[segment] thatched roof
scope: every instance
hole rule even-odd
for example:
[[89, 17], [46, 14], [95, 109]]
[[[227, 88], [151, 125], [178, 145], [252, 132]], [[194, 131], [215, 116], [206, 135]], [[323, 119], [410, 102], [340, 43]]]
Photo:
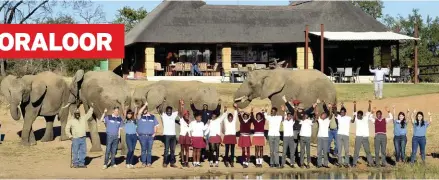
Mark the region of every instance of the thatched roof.
[[305, 25], [309, 25], [310, 31], [320, 31], [320, 24], [325, 24], [325, 31], [342, 32], [340, 31], [363, 32], [383, 32], [387, 31], [384, 25], [379, 22], [348, 1], [316, 1], [302, 2], [290, 5], [282, 6], [259, 6], [225, 5], [208, 5], [203, 1], [163, 1], [126, 35], [125, 40], [125, 45], [128, 45], [139, 42], [156, 43], [277, 43], [304, 42], [304, 35]]

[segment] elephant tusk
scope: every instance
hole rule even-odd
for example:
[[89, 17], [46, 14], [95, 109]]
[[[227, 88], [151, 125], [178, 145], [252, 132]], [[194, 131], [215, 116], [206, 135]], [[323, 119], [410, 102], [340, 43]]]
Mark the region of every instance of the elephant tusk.
[[235, 103], [237, 101], [241, 101], [242, 102], [248, 99], [248, 97], [247, 96], [243, 96], [239, 98], [237, 98], [235, 99]]
[[69, 107], [71, 104], [72, 103], [69, 103], [65, 106], [61, 108], [63, 109]]
[[9, 104], [6, 106], [9, 107], [11, 105]]

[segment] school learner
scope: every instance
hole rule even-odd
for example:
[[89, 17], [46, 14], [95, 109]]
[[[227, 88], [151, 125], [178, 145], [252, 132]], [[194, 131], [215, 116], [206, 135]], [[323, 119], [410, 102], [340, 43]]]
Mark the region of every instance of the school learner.
[[[294, 121], [293, 130], [293, 140], [294, 138], [293, 144], [294, 142], [293, 147], [296, 147], [294, 151], [295, 151], [294, 156], [297, 156], [298, 158], [298, 148], [299, 138], [299, 134], [301, 127], [300, 120], [297, 119], [297, 108], [294, 107], [297, 106], [301, 103], [300, 102], [299, 100], [292, 100], [293, 106], [287, 101], [285, 95], [281, 98], [283, 99], [288, 110], [291, 114], [293, 117], [293, 123]], [[294, 168], [294, 165], [291, 166]]]
[[[233, 106], [234, 106], [234, 111], [232, 115], [232, 113], [228, 113], [227, 115], [227, 119], [224, 120], [224, 133], [223, 144], [225, 144], [225, 151], [224, 162], [226, 167], [229, 167], [229, 163], [231, 167], [234, 167], [235, 146], [237, 142], [236, 139], [236, 122], [238, 118], [238, 110], [236, 102]], [[230, 155], [229, 157], [229, 153], [230, 151]]]
[[265, 130], [264, 128], [265, 124], [265, 120], [264, 116], [262, 112], [258, 112], [257, 114], [256, 112], [256, 118], [253, 122], [254, 130], [253, 139], [253, 143], [255, 147], [255, 151], [256, 167], [262, 168], [263, 158], [263, 150], [265, 143], [265, 138], [264, 134]]
[[[295, 119], [299, 119], [300, 121], [301, 127], [299, 135], [300, 135], [300, 166], [301, 168], [305, 167], [309, 170], [311, 161], [310, 150], [310, 145], [312, 130], [313, 123], [315, 122], [313, 118], [312, 120], [309, 116], [314, 110], [318, 103], [314, 103], [311, 108], [306, 109], [305, 111], [303, 104], [299, 104], [297, 107], [297, 111], [295, 113]], [[306, 152], [307, 158], [307, 164], [304, 164], [304, 158]]]
[[[318, 136], [317, 153], [317, 167], [320, 168], [322, 167], [329, 168], [328, 163], [329, 162], [328, 157], [328, 149], [327, 149], [329, 141], [328, 139], [329, 133], [328, 129], [330, 124], [330, 119], [328, 118], [329, 110], [325, 107], [323, 113], [319, 113], [316, 108], [314, 111], [315, 115], [315, 118], [317, 118], [318, 127], [318, 131], [317, 138]], [[320, 100], [317, 100], [317, 103], [320, 103]], [[322, 164], [322, 157], [323, 159], [323, 167]]]
[[179, 112], [177, 111], [173, 111], [173, 107], [167, 106], [165, 111], [164, 112], [163, 104], [165, 104], [166, 100], [165, 98], [164, 101], [157, 109], [157, 110], [161, 116], [162, 121], [163, 125], [163, 133], [165, 145], [163, 167], [166, 168], [170, 163], [170, 167], [176, 168], [177, 166], [175, 165], [176, 161], [175, 156], [176, 136], [175, 121], [178, 116], [179, 116]]
[[142, 163], [142, 167], [151, 167], [152, 163], [152, 148], [154, 140], [155, 135], [156, 135], [159, 123], [158, 123], [157, 119], [154, 115], [149, 113], [148, 108], [148, 104], [146, 101], [145, 104], [141, 107], [137, 116], [138, 121], [137, 122], [137, 130], [138, 137], [141, 147], [141, 153], [140, 162]]
[[271, 107], [271, 112], [270, 116], [267, 112], [267, 108], [264, 109], [264, 115], [266, 119], [269, 124], [269, 128], [268, 135], [270, 150], [270, 167], [272, 168], [279, 167], [279, 156], [278, 152], [279, 152], [280, 132], [280, 128], [282, 121], [283, 117], [282, 115], [278, 115], [278, 110], [276, 107]]
[[356, 101], [354, 101], [354, 115], [351, 123], [355, 123], [356, 129], [355, 145], [354, 152], [353, 163], [353, 167], [356, 167], [357, 162], [359, 157], [359, 153], [362, 145], [365, 152], [367, 159], [368, 165], [369, 167], [373, 166], [373, 161], [371, 156], [369, 138], [369, 119], [371, 116], [371, 101], [369, 101], [369, 103], [368, 110], [364, 116], [363, 111], [357, 111], [356, 106]]
[[192, 121], [189, 126], [190, 132], [191, 138], [192, 136], [193, 156], [193, 166], [196, 167], [202, 167], [200, 157], [201, 159], [201, 149], [206, 147], [205, 136], [205, 131], [208, 130], [209, 122], [205, 125], [204, 124], [201, 120], [202, 120], [202, 118], [201, 114], [196, 114], [195, 117], [195, 121]]
[[[338, 145], [338, 165], [339, 167], [343, 166], [345, 167], [349, 167], [350, 161], [349, 162], [350, 157], [349, 150], [349, 141], [350, 127], [352, 119], [352, 117], [346, 115], [346, 109], [342, 103], [341, 107], [340, 112], [336, 117], [338, 121], [338, 127], [339, 127], [337, 136], [338, 142], [337, 147]], [[343, 149], [345, 153], [344, 162], [342, 157]]]
[[[399, 163], [400, 161], [405, 162], [405, 157], [406, 157], [405, 153], [407, 141], [407, 136], [406, 138], [407, 130], [407, 123], [406, 118], [404, 112], [399, 112], [397, 119], [393, 119], [394, 129], [394, 145], [396, 157], [396, 162]], [[393, 114], [396, 115], [395, 106], [393, 106]], [[407, 112], [408, 116], [409, 112]]]
[[179, 122], [180, 124], [180, 130], [179, 141], [178, 141], [181, 146], [181, 155], [180, 155], [183, 168], [184, 167], [189, 167], [189, 147], [191, 146], [192, 142], [192, 141], [189, 130], [189, 125], [191, 122], [190, 118], [190, 114], [188, 110], [184, 110], [184, 103], [183, 101], [180, 105], [180, 110], [182, 113], [182, 117], [181, 117]]
[[379, 164], [380, 153], [381, 151], [381, 158], [382, 162], [381, 166], [384, 167], [387, 165], [386, 160], [386, 147], [387, 143], [386, 128], [387, 123], [392, 121], [393, 120], [393, 116], [389, 109], [387, 107], [385, 108], [388, 113], [389, 117], [388, 118], [384, 118], [382, 117], [382, 113], [380, 110], [376, 111], [376, 118], [372, 115], [370, 119], [374, 124], [375, 128], [375, 136], [374, 140], [375, 152], [375, 160], [376, 166], [379, 166], [380, 162]]
[[295, 157], [295, 152], [297, 144], [295, 143], [294, 136], [294, 132], [293, 128], [294, 124], [293, 115], [292, 113], [285, 110], [285, 106], [282, 106], [282, 111], [284, 111], [285, 115], [286, 116], [282, 122], [283, 128], [283, 154], [282, 159], [281, 168], [284, 168], [285, 165], [288, 152], [287, 151], [289, 147], [290, 165], [292, 167], [294, 167]]
[[104, 162], [103, 169], [107, 169], [109, 161], [110, 161], [110, 166], [116, 168], [117, 166], [115, 162], [115, 158], [119, 141], [120, 137], [120, 132], [121, 128], [123, 125], [123, 120], [121, 116], [119, 114], [119, 107], [114, 107], [111, 115], [105, 116], [107, 109], [105, 109], [101, 119], [105, 124], [106, 125], [107, 143]]
[[244, 112], [245, 113], [240, 112], [239, 111], [238, 116], [240, 124], [240, 135], [238, 141], [238, 146], [241, 147], [242, 151], [242, 167], [247, 168], [249, 164], [250, 156], [250, 149], [251, 145], [252, 145], [250, 136], [251, 130], [251, 125], [254, 119], [253, 108], [251, 108], [251, 111], [250, 116], [248, 113]]
[[[420, 147], [420, 151], [421, 157], [423, 164], [425, 164], [425, 158], [426, 154], [425, 150], [426, 144], [426, 134], [428, 126], [432, 123], [432, 116], [430, 112], [428, 112], [429, 120], [430, 121], [425, 121], [423, 112], [418, 112], [414, 110], [412, 115], [411, 116], [411, 120], [413, 127], [412, 149], [411, 160], [411, 164], [413, 165], [415, 161], [416, 157], [417, 149], [418, 145]], [[413, 116], [416, 114], [416, 117]]]
[[218, 113], [220, 112], [213, 112], [212, 116], [212, 120], [210, 120], [208, 132], [207, 131], [209, 138], [208, 144], [209, 143], [209, 155], [210, 163], [209, 161], [210, 167], [216, 166], [214, 167], [218, 167], [219, 163], [219, 151], [220, 145], [222, 141], [221, 136], [221, 130], [222, 124], [227, 115], [226, 111], [228, 107], [224, 107], [224, 112], [220, 117]]

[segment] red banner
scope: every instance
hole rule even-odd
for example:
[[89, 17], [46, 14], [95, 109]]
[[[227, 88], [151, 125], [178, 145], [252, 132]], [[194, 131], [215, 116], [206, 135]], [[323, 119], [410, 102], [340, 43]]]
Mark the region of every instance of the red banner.
[[88, 58], [92, 59], [107, 58], [124, 58], [124, 24], [0, 24], [0, 58], [16, 59], [27, 58]]

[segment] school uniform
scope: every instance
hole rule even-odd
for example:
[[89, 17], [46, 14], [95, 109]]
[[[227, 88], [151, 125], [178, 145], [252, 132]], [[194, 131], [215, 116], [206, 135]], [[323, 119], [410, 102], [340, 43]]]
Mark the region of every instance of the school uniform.
[[253, 121], [253, 118], [249, 117], [249, 119], [245, 120], [240, 117], [239, 119], [240, 125], [240, 136], [238, 140], [238, 146], [242, 148], [244, 148], [252, 146], [250, 135], [251, 131], [251, 125]]
[[[361, 148], [361, 146], [363, 146], [367, 159], [369, 166], [373, 165], [373, 163], [370, 150], [369, 135], [369, 118], [371, 117], [371, 113], [370, 112], [366, 112], [366, 113], [362, 118], [361, 120], [356, 118], [355, 119], [356, 133], [355, 144], [353, 162], [354, 167], [357, 163], [359, 157], [359, 153]], [[357, 113], [355, 111], [354, 116], [357, 116]]]
[[[225, 151], [224, 162], [227, 163], [225, 164], [232, 163], [233, 165], [235, 153], [234, 155], [235, 148], [236, 142], [237, 144], [236, 137], [236, 123], [238, 116], [238, 112], [236, 109], [233, 113], [233, 119], [230, 123], [228, 119], [229, 118], [225, 118], [223, 124], [224, 122], [224, 135], [223, 142], [225, 145]], [[229, 154], [229, 150], [230, 152], [230, 157]]]
[[211, 120], [210, 121], [209, 125], [209, 129], [207, 133], [209, 138], [208, 142], [209, 148], [209, 153], [208, 151], [209, 156], [208, 158], [211, 166], [213, 166], [213, 162], [217, 167], [218, 165], [219, 151], [219, 145], [222, 141], [221, 136], [221, 127], [224, 119], [227, 115], [227, 113], [223, 113], [223, 114], [215, 119]]
[[184, 145], [191, 145], [192, 140], [191, 139], [189, 129], [189, 120], [187, 121], [182, 118], [180, 118], [180, 128], [179, 141], [178, 139], [179, 144]]
[[386, 148], [387, 144], [386, 127], [387, 123], [393, 120], [393, 116], [390, 112], [389, 114], [390, 118], [382, 118], [380, 119], [371, 117], [370, 120], [374, 123], [375, 129], [375, 136], [374, 140], [375, 152], [375, 159], [376, 165], [379, 165], [380, 151], [381, 153], [381, 158], [383, 167], [387, 164], [386, 159]]
[[206, 147], [206, 143], [204, 139], [205, 131], [208, 130], [208, 125], [203, 125], [205, 124], [201, 121], [199, 121], [199, 122], [195, 120], [190, 123], [189, 127], [191, 134], [192, 140], [192, 144], [193, 148], [201, 149]]
[[[350, 163], [349, 158], [349, 140], [350, 128], [352, 117], [348, 116], [345, 116], [337, 115], [338, 125], [338, 132], [337, 136], [338, 162], [341, 165], [349, 165]], [[344, 164], [343, 162], [342, 153], [344, 149], [344, 153], [345, 151]]]
[[141, 147], [141, 156], [140, 160], [144, 166], [152, 163], [152, 148], [154, 140], [155, 129], [159, 124], [155, 116], [151, 114], [147, 114], [141, 116], [137, 123], [137, 131], [138, 137]]
[[252, 140], [253, 145], [258, 146], [264, 146], [265, 144], [265, 135], [264, 137], [265, 130], [264, 128], [266, 120], [264, 119], [260, 120], [256, 120], [252, 121], [253, 123], [254, 128], [254, 132]]
[[278, 152], [279, 152], [280, 132], [280, 128], [282, 121], [282, 116], [278, 115], [271, 116], [266, 113], [264, 113], [264, 115], [269, 124], [269, 128], [268, 135], [270, 150], [270, 165], [278, 166], [280, 162], [279, 161], [279, 156]]
[[322, 157], [323, 159], [323, 164], [324, 166], [328, 166], [328, 149], [329, 137], [328, 139], [329, 133], [328, 129], [330, 124], [330, 119], [328, 118], [323, 119], [319, 118], [317, 121], [319, 126], [318, 127], [318, 133], [317, 138], [318, 136], [317, 153], [317, 165], [318, 167], [322, 166]]
[[289, 147], [290, 161], [290, 165], [293, 166], [294, 166], [295, 160], [295, 152], [297, 145], [297, 143], [295, 143], [293, 126], [294, 126], [295, 121], [292, 119], [288, 120], [286, 119], [282, 122], [283, 124], [283, 153], [281, 166], [284, 166], [286, 162], [288, 152], [287, 151]]
[[299, 135], [300, 135], [300, 162], [301, 166], [305, 164], [304, 163], [305, 150], [306, 148], [307, 160], [307, 164], [309, 165], [311, 161], [310, 150], [310, 142], [312, 131], [313, 122], [309, 117], [308, 119], [302, 120], [300, 120], [301, 127]]

